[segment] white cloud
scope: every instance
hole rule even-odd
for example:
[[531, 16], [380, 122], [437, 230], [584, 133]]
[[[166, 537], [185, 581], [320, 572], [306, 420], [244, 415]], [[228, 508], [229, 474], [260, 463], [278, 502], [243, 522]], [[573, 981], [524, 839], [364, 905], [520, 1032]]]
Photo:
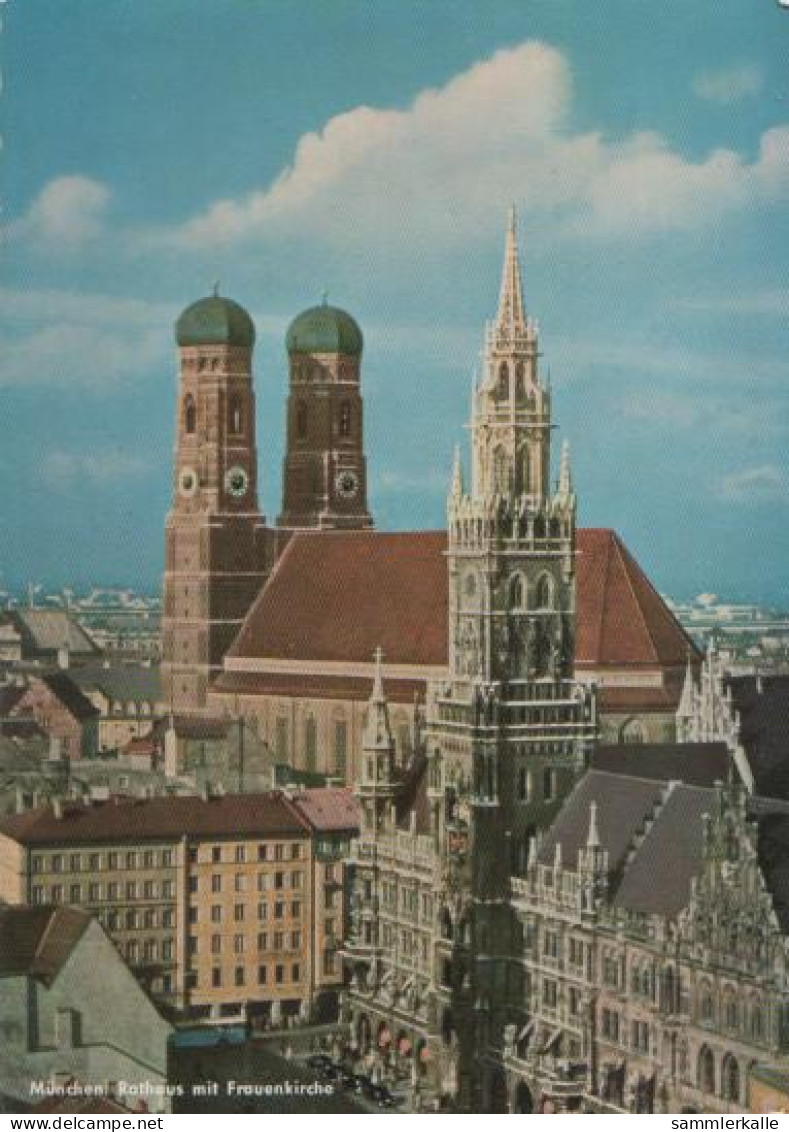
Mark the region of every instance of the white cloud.
[[10, 225], [6, 231], [11, 239], [23, 238], [36, 249], [51, 254], [71, 251], [97, 239], [105, 232], [106, 216], [110, 200], [110, 190], [102, 183], [82, 175], [64, 175], [54, 179], [45, 185], [24, 216]]
[[95, 451], [84, 453], [56, 449], [45, 453], [39, 471], [39, 478], [47, 487], [60, 491], [68, 491], [72, 486], [87, 483], [93, 485], [105, 485], [117, 481], [144, 476], [150, 469], [150, 464], [137, 455], [115, 451]]
[[789, 191], [789, 127], [779, 127], [764, 133], [756, 159], [749, 161], [734, 150], [717, 149], [696, 161], [684, 157], [660, 134], [643, 132], [612, 140], [599, 133], [573, 133], [568, 124], [572, 99], [572, 76], [564, 54], [543, 43], [527, 42], [477, 63], [439, 89], [424, 91], [403, 111], [361, 106], [330, 119], [320, 131], [302, 136], [291, 163], [269, 186], [239, 198], [219, 201], [174, 230], [148, 234], [148, 239], [197, 250], [268, 237], [322, 239], [346, 246], [383, 247], [394, 256], [403, 244], [470, 244], [500, 228], [502, 213], [513, 198], [524, 213], [551, 218], [555, 232], [575, 237], [590, 235], [631, 239], [658, 232], [693, 229], [713, 224], [728, 212], [761, 201], [778, 199]]
[[738, 503], [782, 501], [789, 498], [789, 483], [785, 471], [774, 465], [766, 464], [726, 475], [721, 481], [715, 494], [725, 501]]
[[749, 438], [762, 445], [767, 438], [786, 435], [789, 425], [785, 417], [785, 407], [782, 403], [769, 400], [759, 401], [744, 399], [738, 394], [729, 400], [709, 395], [708, 391], [694, 393], [649, 388], [627, 392], [617, 398], [617, 407], [625, 418], [646, 424], [649, 429], [689, 430], [718, 436], [724, 434], [728, 437]]
[[693, 83], [694, 93], [701, 99], [726, 105], [730, 105], [745, 98], [759, 93], [763, 87], [764, 77], [761, 68], [754, 64], [743, 63], [726, 68], [704, 71], [697, 75]]
[[82, 387], [104, 388], [124, 379], [133, 379], [148, 371], [153, 365], [167, 360], [169, 340], [168, 329], [143, 332], [118, 327], [109, 329], [65, 323], [53, 324], [15, 338], [7, 337], [0, 340], [0, 386], [66, 384]]

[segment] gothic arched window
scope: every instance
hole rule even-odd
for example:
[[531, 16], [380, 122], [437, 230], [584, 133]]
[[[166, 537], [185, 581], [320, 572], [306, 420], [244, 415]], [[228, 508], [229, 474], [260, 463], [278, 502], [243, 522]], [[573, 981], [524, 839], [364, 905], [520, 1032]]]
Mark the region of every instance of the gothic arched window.
[[506, 451], [501, 445], [494, 450], [493, 459], [493, 477], [494, 481], [493, 486], [494, 491], [501, 494], [507, 494], [509, 487], [508, 464]]
[[303, 402], [298, 402], [296, 409], [296, 434], [298, 438], [303, 438], [307, 436], [308, 418], [308, 414], [307, 405]]
[[501, 398], [509, 398], [509, 370], [506, 362], [502, 362], [499, 368], [498, 387], [498, 393]]
[[542, 574], [538, 580], [535, 592], [535, 597], [536, 607], [540, 609], [550, 609], [553, 604], [553, 587], [550, 577], [546, 574]]
[[509, 604], [512, 609], [519, 610], [524, 608], [525, 604], [525, 590], [523, 578], [521, 574], [515, 574], [512, 578], [510, 583], [509, 598]]
[[313, 771], [317, 770], [317, 725], [314, 716], [309, 716], [304, 723], [304, 766], [306, 770]]
[[518, 362], [516, 365], [516, 397], [521, 398], [525, 395], [524, 374], [524, 367], [523, 362]]
[[698, 1086], [701, 1091], [708, 1094], [715, 1094], [715, 1065], [714, 1056], [710, 1047], [704, 1046], [699, 1053], [698, 1064]]
[[235, 395], [230, 397], [228, 413], [229, 429], [231, 434], [238, 435], [243, 432], [243, 415], [241, 398]]
[[530, 491], [531, 478], [530, 453], [528, 446], [525, 445], [519, 450], [517, 463], [519, 480], [518, 487], [519, 492], [524, 494]]
[[733, 1055], [727, 1054], [723, 1060], [721, 1068], [721, 1092], [724, 1099], [731, 1102], [738, 1102], [740, 1098], [740, 1074], [738, 1062]]
[[196, 430], [196, 406], [193, 396], [190, 394], [185, 397], [183, 410], [184, 416], [184, 426], [186, 434], [193, 434]]
[[351, 405], [349, 401], [345, 400], [340, 404], [339, 425], [339, 433], [340, 437], [349, 437], [351, 433], [351, 422], [352, 418], [351, 411]]

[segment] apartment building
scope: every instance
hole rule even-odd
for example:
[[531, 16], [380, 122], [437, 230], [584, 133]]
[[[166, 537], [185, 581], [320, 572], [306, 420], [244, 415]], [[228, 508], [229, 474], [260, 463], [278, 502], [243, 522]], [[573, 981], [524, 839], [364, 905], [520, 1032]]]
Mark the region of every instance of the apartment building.
[[[246, 1019], [254, 1026], [278, 1025], [290, 1019], [331, 1016], [342, 975], [329, 940], [342, 933], [342, 864], [356, 821], [353, 799], [337, 797], [345, 792], [316, 790], [289, 797], [279, 791], [259, 794], [53, 803], [0, 821], [0, 898], [6, 902], [79, 906], [96, 915], [141, 983], [157, 998], [188, 1017], [212, 1020]], [[339, 904], [338, 914], [328, 918], [326, 910]]]

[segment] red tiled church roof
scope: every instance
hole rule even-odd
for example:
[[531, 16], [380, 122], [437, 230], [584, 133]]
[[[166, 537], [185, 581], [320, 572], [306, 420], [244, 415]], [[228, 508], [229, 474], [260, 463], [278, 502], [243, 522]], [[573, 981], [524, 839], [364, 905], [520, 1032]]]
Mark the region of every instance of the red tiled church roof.
[[[232, 658], [349, 662], [369, 662], [376, 647], [381, 646], [386, 663], [444, 667], [447, 663], [448, 619], [448, 587], [445, 531], [390, 533], [362, 531], [295, 534], [249, 613], [228, 655]], [[576, 663], [580, 669], [608, 666], [682, 667], [693, 644], [613, 530], [582, 529], [577, 535], [577, 612]], [[250, 692], [267, 690], [270, 679], [281, 681], [283, 694], [295, 677], [266, 673], [263, 689], [259, 675], [227, 672], [218, 687], [244, 691], [240, 684], [247, 678]]]

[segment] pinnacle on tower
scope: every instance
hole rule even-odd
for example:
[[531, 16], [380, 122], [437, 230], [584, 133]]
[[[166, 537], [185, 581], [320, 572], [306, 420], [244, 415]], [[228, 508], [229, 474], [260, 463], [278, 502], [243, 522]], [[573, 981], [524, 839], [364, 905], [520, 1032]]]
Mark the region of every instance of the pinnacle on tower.
[[569, 442], [565, 439], [562, 444], [561, 455], [558, 489], [559, 495], [566, 498], [572, 493], [572, 482], [570, 466], [569, 447]]
[[497, 331], [506, 333], [510, 338], [516, 334], [525, 334], [527, 329], [523, 298], [520, 263], [517, 242], [517, 225], [516, 212], [514, 206], [510, 210], [509, 222], [506, 239], [504, 262], [497, 320]]
[[600, 840], [597, 823], [597, 803], [593, 800], [590, 805], [589, 827], [586, 844], [587, 849], [596, 849], [600, 847]]
[[456, 444], [451, 485], [451, 493], [453, 497], [458, 498], [463, 495], [463, 478], [460, 446]]
[[375, 651], [375, 669], [372, 692], [369, 700], [368, 719], [365, 731], [363, 747], [367, 751], [393, 751], [394, 743], [390, 725], [388, 707], [383, 687], [382, 664], [382, 651], [379, 646]]

